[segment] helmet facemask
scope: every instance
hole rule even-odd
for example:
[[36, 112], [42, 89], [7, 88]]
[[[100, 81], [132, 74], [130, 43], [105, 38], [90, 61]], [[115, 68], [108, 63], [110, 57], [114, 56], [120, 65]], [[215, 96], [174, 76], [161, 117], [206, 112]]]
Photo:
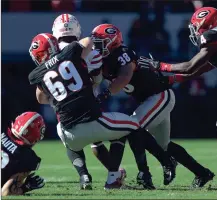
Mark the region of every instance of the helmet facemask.
[[200, 22], [201, 23], [196, 22], [195, 24], [190, 23], [192, 24], [189, 24], [190, 33], [189, 37], [192, 43], [196, 46], [198, 46], [198, 45], [197, 41], [199, 36], [200, 36], [199, 30], [200, 28], [203, 24], [205, 20], [205, 19]]
[[107, 57], [110, 53], [109, 49], [109, 45], [111, 45], [114, 40], [115, 42], [116, 36], [111, 40], [112, 39], [108, 38], [103, 39], [97, 38], [93, 36], [92, 38], [94, 43], [94, 49], [100, 52], [102, 56], [103, 57]]

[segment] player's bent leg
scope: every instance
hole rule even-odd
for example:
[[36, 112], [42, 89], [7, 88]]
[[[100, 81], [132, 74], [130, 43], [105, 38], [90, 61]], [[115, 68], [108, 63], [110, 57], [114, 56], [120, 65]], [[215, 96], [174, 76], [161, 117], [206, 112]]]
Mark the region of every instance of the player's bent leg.
[[80, 177], [80, 187], [81, 189], [90, 190], [92, 189], [92, 178], [88, 171], [86, 166], [85, 155], [83, 150], [79, 151], [74, 151], [67, 148], [67, 154], [70, 159], [71, 160], [73, 165], [77, 171]]
[[146, 154], [145, 149], [145, 143], [147, 140], [143, 137], [145, 136], [144, 132], [141, 128], [136, 131], [128, 136], [128, 141], [135, 158], [139, 172], [137, 176], [137, 182], [138, 184], [143, 186], [144, 189], [152, 190], [156, 189], [155, 188], [152, 181], [152, 176], [149, 170], [149, 168], [147, 162]]
[[161, 121], [161, 123], [156, 126], [154, 126], [151, 124], [147, 127], [148, 131], [154, 136], [157, 142], [161, 147], [164, 151], [167, 151], [168, 145], [170, 142], [170, 133], [171, 129], [170, 118], [170, 114], [167, 114], [167, 115], [163, 121]]
[[[118, 189], [122, 186], [123, 182], [123, 180], [125, 177], [125, 170], [118, 170], [123, 156], [126, 138], [124, 137], [123, 137], [119, 139], [111, 141], [110, 152], [109, 150], [110, 156], [109, 169], [108, 178], [105, 185], [105, 189]], [[129, 116], [121, 113], [117, 113], [113, 112], [115, 113], [103, 113], [103, 116], [99, 119], [99, 123], [103, 126], [107, 128], [108, 130], [117, 132], [114, 134], [119, 134], [120, 131], [127, 131], [129, 135], [129, 133], [133, 130], [135, 130], [139, 128], [138, 122], [136, 120], [132, 120]], [[118, 180], [121, 179], [121, 181]]]
[[[168, 113], [164, 120], [159, 124], [156, 126], [151, 126], [151, 123], [148, 128], [150, 132], [155, 138], [157, 142], [161, 147], [168, 155], [168, 156], [171, 155], [167, 152], [168, 146], [168, 145], [170, 142], [170, 126], [171, 128], [170, 119], [170, 114]], [[171, 170], [173, 175], [171, 180], [173, 180], [174, 179], [176, 175], [176, 171], [177, 163], [175, 159], [172, 158], [174, 157], [170, 157], [170, 159], [172, 164], [170, 170]], [[167, 185], [171, 182], [170, 179], [170, 178], [168, 179], [167, 177], [171, 177], [167, 174], [170, 173], [168, 170], [164, 168], [164, 184]]]
[[[137, 118], [142, 128], [154, 128], [158, 127], [159, 124], [166, 119], [169, 119], [170, 113], [172, 110], [174, 106], [175, 102], [175, 98], [174, 94], [172, 90], [166, 90], [166, 91], [148, 98], [148, 99], [136, 109], [133, 115], [133, 116]], [[171, 164], [166, 167], [165, 168], [164, 159], [162, 158], [166, 158], [167, 162], [169, 163], [168, 160], [169, 156], [166, 151], [164, 154], [163, 152], [164, 156], [162, 156], [162, 152], [160, 153], [159, 145], [155, 144], [156, 145], [149, 145], [149, 142], [146, 148], [152, 154], [157, 158], [162, 165], [164, 170], [164, 184], [167, 185], [175, 178], [175, 166], [174, 166], [172, 161], [170, 159], [170, 163]], [[165, 134], [162, 136], [161, 134], [162, 139], [160, 139], [162, 145], [164, 149], [166, 149], [169, 139], [170, 133], [170, 121], [168, 121], [169, 123], [165, 123]]]
[[195, 178], [192, 185], [195, 188], [202, 187], [208, 182], [213, 179], [214, 175], [215, 176], [213, 172], [212, 172], [208, 169], [204, 167], [200, 164], [181, 146], [171, 141], [168, 146], [168, 152], [181, 164], [195, 174]]
[[[111, 143], [109, 151], [108, 151], [106, 147], [102, 142], [98, 142], [91, 145], [92, 150], [94, 154], [97, 158], [104, 166], [108, 171], [110, 167], [111, 168], [115, 168], [117, 167], [115, 166], [120, 166], [120, 162], [121, 163], [124, 151], [126, 139], [124, 136], [122, 139], [116, 140], [111, 141]], [[122, 168], [119, 168], [119, 171], [121, 171], [122, 176], [121, 178], [123, 183], [126, 176], [126, 170]], [[111, 157], [112, 159], [109, 158]], [[115, 167], [113, 167], [114, 165]]]
[[96, 157], [103, 165], [107, 170], [109, 167], [109, 158], [110, 160], [109, 152], [105, 145], [101, 142], [99, 142], [92, 144], [91, 147], [93, 153]]
[[[82, 150], [86, 145], [100, 141], [107, 141], [119, 139], [129, 134], [130, 132], [139, 128], [139, 124], [136, 120], [132, 119], [127, 115], [120, 113], [112, 112], [114, 113], [103, 113], [101, 117], [98, 118], [98, 120], [82, 124], [77, 125], [68, 130], [61, 128], [60, 130], [61, 134], [57, 133], [62, 137], [60, 137], [65, 145], [65, 146], [69, 148], [75, 152]], [[115, 171], [110, 170], [114, 170], [114, 166], [109, 166], [109, 173], [107, 183], [110, 184], [116, 180], [120, 179], [121, 173], [118, 171], [119, 165], [117, 165]]]
[[110, 170], [114, 171], [115, 169], [116, 171], [118, 165], [118, 169], [119, 169], [123, 156], [125, 147], [126, 137], [123, 137], [118, 140], [112, 140], [110, 146], [109, 152], [110, 156], [109, 163], [110, 161]]
[[133, 115], [137, 118], [141, 127], [144, 128], [151, 127], [149, 126], [155, 127], [161, 123], [168, 115], [172, 110], [175, 104], [175, 96], [172, 90], [165, 90], [165, 91], [158, 94], [154, 95], [150, 97], [138, 107], [135, 111]]
[[64, 131], [62, 128], [60, 123], [58, 123], [57, 128], [57, 132], [63, 143], [66, 148], [67, 152], [67, 155], [69, 159], [75, 168], [78, 173], [80, 177], [80, 187], [81, 189], [90, 190], [92, 189], [92, 178], [88, 171], [86, 164], [85, 158], [85, 154], [84, 154], [83, 150], [78, 151], [76, 152], [69, 148], [69, 145], [67, 145], [64, 135]]

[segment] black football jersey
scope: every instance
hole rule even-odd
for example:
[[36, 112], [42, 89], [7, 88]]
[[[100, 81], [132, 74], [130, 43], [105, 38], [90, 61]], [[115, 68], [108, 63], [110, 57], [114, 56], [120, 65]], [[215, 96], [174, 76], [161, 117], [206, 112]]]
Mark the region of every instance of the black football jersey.
[[2, 174], [1, 183], [1, 187], [6, 183], [9, 178], [17, 173], [34, 171], [37, 170], [40, 164], [41, 160], [30, 147], [26, 146], [21, 146], [13, 142], [9, 136], [8, 137], [8, 133], [2, 133], [1, 136], [1, 176]]
[[34, 69], [29, 75], [29, 80], [31, 84], [36, 84], [43, 89], [43, 91], [47, 94], [51, 101], [52, 106], [55, 110], [59, 117], [59, 119], [64, 128], [71, 128], [73, 125], [90, 121], [97, 119], [101, 115], [100, 106], [96, 101], [92, 89], [92, 85], [85, 61], [81, 57], [82, 50], [82, 46], [77, 42], [73, 42], [67, 46], [58, 54], [46, 62], [42, 65]]
[[107, 57], [103, 59], [103, 74], [104, 78], [109, 80], [111, 81], [117, 77], [120, 69], [129, 63], [134, 62], [136, 63], [137, 67], [129, 84], [125, 86], [124, 91], [129, 94], [133, 95], [133, 96], [138, 102], [142, 102], [148, 97], [161, 92], [168, 88], [167, 87], [167, 86], [163, 84], [160, 80], [161, 79], [161, 75], [157, 72], [156, 73], [150, 70], [150, 69], [139, 67], [136, 62], [137, 62], [138, 58], [135, 52], [127, 47], [128, 46], [120, 46], [120, 47], [116, 49]]
[[198, 38], [197, 42], [199, 47], [202, 48], [204, 44], [205, 45], [211, 43], [216, 45], [216, 54], [212, 56], [211, 60], [210, 58], [210, 63], [216, 67], [217, 67], [217, 28], [215, 28], [210, 30], [209, 30], [205, 32]]

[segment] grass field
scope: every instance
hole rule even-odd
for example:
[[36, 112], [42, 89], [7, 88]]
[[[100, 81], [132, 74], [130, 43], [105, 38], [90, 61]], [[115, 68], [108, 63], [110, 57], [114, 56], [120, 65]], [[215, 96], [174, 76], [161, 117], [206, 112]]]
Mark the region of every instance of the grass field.
[[[103, 187], [107, 176], [107, 172], [92, 154], [89, 146], [85, 149], [87, 160], [89, 170], [93, 177], [93, 191], [83, 191], [79, 190], [78, 175], [67, 158], [64, 147], [60, 141], [56, 141], [52, 142], [42, 142], [35, 147], [37, 153], [43, 159], [38, 174], [45, 178], [47, 182], [44, 188], [37, 190], [31, 192], [25, 196], [15, 197], [8, 197], [3, 199], [217, 199], [217, 177], [213, 180], [211, 187], [207, 185], [201, 190], [193, 190], [189, 188], [194, 177], [194, 175], [183, 167], [179, 165], [177, 169], [177, 176], [173, 183], [166, 187], [162, 184], [163, 180], [162, 169], [156, 159], [149, 155], [148, 156], [149, 165], [153, 176], [154, 185], [159, 189], [155, 191], [133, 190], [122, 190], [104, 191]], [[199, 162], [208, 167], [217, 174], [217, 142], [214, 140], [177, 140], [176, 142], [183, 145]], [[135, 179], [137, 171], [133, 157], [128, 146], [127, 146], [122, 164], [122, 165], [127, 171], [127, 175], [126, 184], [136, 186]]]

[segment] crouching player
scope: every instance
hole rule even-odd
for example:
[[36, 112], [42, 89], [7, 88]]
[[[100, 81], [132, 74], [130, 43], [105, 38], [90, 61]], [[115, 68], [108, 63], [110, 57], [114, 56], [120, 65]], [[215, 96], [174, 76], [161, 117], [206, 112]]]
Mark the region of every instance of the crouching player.
[[42, 116], [35, 112], [25, 112], [16, 118], [10, 129], [6, 132], [1, 134], [1, 173], [2, 177], [1, 180], [2, 196], [15, 195], [22, 195], [29, 191], [41, 188], [45, 185], [44, 179], [30, 172], [37, 170], [39, 167], [41, 159], [38, 157], [32, 149], [32, 146], [40, 140], [44, 138], [45, 126]]

